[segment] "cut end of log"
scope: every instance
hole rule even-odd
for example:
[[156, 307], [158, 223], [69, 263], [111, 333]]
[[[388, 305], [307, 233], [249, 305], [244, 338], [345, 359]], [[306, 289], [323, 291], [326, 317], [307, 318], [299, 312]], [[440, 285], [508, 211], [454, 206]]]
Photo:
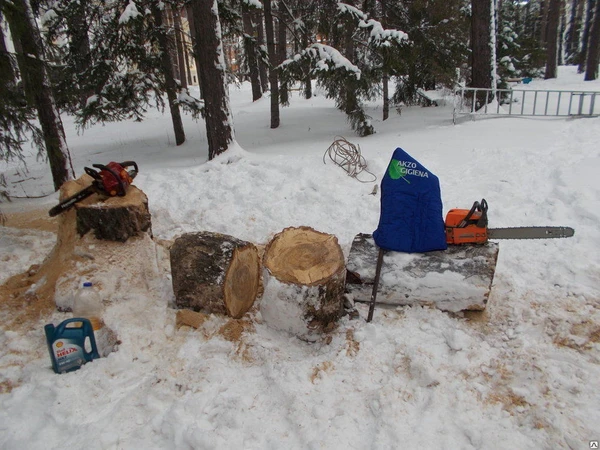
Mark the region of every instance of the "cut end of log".
[[278, 280], [289, 283], [310, 286], [315, 286], [330, 278], [344, 267], [344, 257], [336, 237], [329, 234], [319, 232], [309, 227], [300, 227], [296, 228], [287, 228], [273, 238], [265, 252], [264, 265]]
[[260, 272], [260, 263], [257, 250], [255, 246], [251, 244], [246, 246], [235, 249], [233, 253], [231, 263], [227, 271], [224, 287], [224, 297], [225, 305], [230, 316], [236, 319], [241, 318], [252, 306], [258, 295]]

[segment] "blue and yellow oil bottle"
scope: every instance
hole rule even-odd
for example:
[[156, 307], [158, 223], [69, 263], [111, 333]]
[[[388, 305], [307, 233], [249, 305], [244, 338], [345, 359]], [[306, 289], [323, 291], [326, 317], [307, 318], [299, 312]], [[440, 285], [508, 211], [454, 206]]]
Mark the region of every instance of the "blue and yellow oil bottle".
[[[87, 362], [100, 357], [96, 344], [93, 328], [91, 322], [85, 318], [71, 318], [62, 322], [56, 327], [52, 324], [45, 325], [45, 332], [53, 369], [57, 373], [71, 372], [78, 369]], [[86, 339], [89, 339], [89, 347], [92, 350], [86, 350]]]

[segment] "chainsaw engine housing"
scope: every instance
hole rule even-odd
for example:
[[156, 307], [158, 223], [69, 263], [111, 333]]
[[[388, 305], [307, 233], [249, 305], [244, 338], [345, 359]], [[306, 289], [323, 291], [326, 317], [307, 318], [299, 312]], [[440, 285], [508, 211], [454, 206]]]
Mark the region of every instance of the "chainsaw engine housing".
[[447, 214], [445, 221], [446, 233], [446, 240], [448, 244], [483, 243], [487, 242], [488, 238], [487, 233], [487, 226], [479, 226], [478, 224], [482, 216], [482, 212], [477, 210], [473, 211], [466, 224], [464, 223], [471, 211], [467, 209], [451, 209]]

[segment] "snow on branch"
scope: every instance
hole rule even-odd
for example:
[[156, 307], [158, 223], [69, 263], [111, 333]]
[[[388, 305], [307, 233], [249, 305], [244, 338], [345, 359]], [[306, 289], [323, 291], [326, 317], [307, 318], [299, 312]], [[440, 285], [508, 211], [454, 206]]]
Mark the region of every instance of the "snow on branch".
[[343, 3], [339, 2], [338, 5], [338, 9], [342, 14], [347, 13], [359, 20], [367, 21], [368, 17], [364, 12], [363, 12], [359, 9], [353, 6]]
[[304, 58], [308, 58], [313, 61], [315, 71], [331, 71], [337, 69], [343, 68], [347, 71], [353, 73], [356, 79], [360, 79], [361, 71], [357, 66], [353, 64], [336, 49], [327, 45], [315, 43], [311, 45], [300, 53], [294, 56], [293, 58], [286, 60], [279, 66], [283, 68], [288, 65], [298, 61]]
[[372, 19], [367, 20], [360, 20], [359, 25], [360, 28], [371, 29], [369, 37], [369, 43], [378, 46], [388, 46], [392, 43], [396, 43], [401, 45], [408, 42], [408, 35], [403, 31], [392, 29], [384, 29], [382, 25], [379, 21]]
[[121, 15], [119, 19], [119, 23], [121, 24], [125, 24], [129, 22], [129, 20], [134, 19], [140, 15], [140, 14], [136, 6], [133, 1], [130, 1], [124, 11]]
[[262, 3], [258, 0], [242, 0], [242, 2], [241, 3], [246, 5], [249, 7], [258, 9], [262, 9], [263, 7]]

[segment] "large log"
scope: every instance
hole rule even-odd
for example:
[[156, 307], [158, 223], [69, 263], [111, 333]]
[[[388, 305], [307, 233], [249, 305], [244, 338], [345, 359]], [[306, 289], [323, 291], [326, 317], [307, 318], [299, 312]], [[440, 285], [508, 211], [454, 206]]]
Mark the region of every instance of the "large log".
[[341, 316], [343, 309], [343, 297], [346, 272], [343, 253], [335, 236], [317, 231], [308, 227], [287, 228], [274, 236], [265, 249], [263, 264], [264, 291], [260, 305], [261, 315], [266, 324], [280, 330], [286, 331], [306, 340], [314, 340], [324, 331], [329, 330]]
[[185, 234], [175, 240], [170, 251], [172, 281], [176, 306], [202, 312], [227, 314], [234, 318], [240, 318], [251, 308], [258, 295], [260, 276], [260, 262], [257, 247], [253, 244], [223, 234], [204, 231]]
[[[447, 250], [422, 253], [385, 252], [381, 272], [377, 298], [378, 303], [397, 305], [430, 305], [446, 311], [481, 310], [485, 309], [493, 280], [498, 253], [498, 247], [496, 243], [489, 242], [483, 245], [451, 245]], [[379, 249], [370, 234], [359, 234], [354, 238], [350, 251], [347, 264], [346, 291], [348, 298], [357, 301], [370, 301], [375, 275], [377, 258]]]

